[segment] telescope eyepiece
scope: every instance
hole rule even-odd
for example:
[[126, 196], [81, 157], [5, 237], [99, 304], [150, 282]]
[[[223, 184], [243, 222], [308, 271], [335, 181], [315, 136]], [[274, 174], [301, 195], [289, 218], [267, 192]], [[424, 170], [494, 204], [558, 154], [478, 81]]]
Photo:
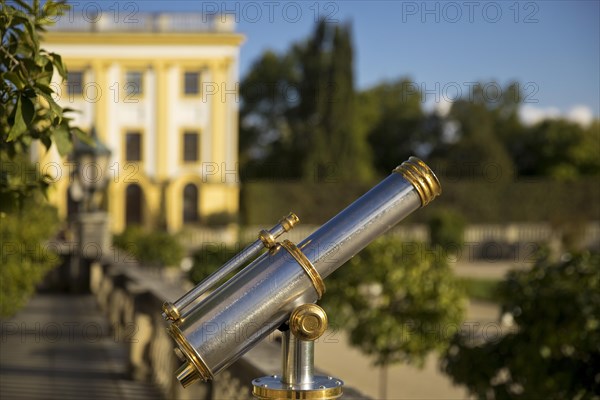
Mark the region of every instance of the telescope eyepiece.
[[395, 168], [393, 172], [399, 173], [414, 186], [415, 189], [418, 193], [421, 200], [421, 207], [423, 207], [430, 203], [434, 198], [440, 195], [442, 191], [440, 183], [437, 177], [434, 173], [423, 161], [416, 157], [412, 156], [408, 160], [404, 162], [399, 166]]

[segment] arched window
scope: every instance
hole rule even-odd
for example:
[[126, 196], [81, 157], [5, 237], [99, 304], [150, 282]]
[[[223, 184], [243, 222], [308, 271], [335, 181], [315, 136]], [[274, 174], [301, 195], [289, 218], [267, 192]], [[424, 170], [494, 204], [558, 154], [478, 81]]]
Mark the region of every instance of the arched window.
[[126, 208], [125, 212], [126, 216], [126, 226], [137, 225], [143, 225], [143, 192], [140, 186], [136, 184], [129, 184], [126, 189]]
[[198, 222], [198, 190], [195, 184], [189, 184], [184, 187], [183, 194], [183, 223], [193, 223]]

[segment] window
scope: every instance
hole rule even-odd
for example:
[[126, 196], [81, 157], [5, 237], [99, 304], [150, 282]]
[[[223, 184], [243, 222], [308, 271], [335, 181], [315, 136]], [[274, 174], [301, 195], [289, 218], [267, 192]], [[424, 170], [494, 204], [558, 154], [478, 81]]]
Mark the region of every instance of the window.
[[143, 72], [139, 71], [127, 71], [125, 78], [126, 82], [124, 88], [127, 95], [138, 96], [143, 94]]
[[142, 161], [142, 136], [140, 132], [134, 131], [127, 131], [125, 138], [125, 148], [126, 161], [135, 162]]
[[67, 92], [70, 99], [74, 96], [83, 96], [84, 76], [84, 72], [80, 70], [76, 71], [69, 71], [68, 74], [66, 86], [67, 86]]
[[200, 72], [196, 71], [189, 71], [184, 73], [184, 95], [196, 95], [200, 94], [200, 88], [201, 76]]
[[125, 221], [127, 226], [138, 225], [142, 225], [143, 221], [143, 192], [139, 185], [135, 184], [131, 184], [126, 187], [125, 210]]
[[183, 155], [183, 162], [195, 162], [199, 161], [199, 136], [198, 132], [194, 131], [185, 131], [183, 135], [183, 147], [182, 151]]
[[187, 223], [198, 222], [198, 190], [195, 184], [189, 184], [184, 187], [183, 194], [183, 222]]

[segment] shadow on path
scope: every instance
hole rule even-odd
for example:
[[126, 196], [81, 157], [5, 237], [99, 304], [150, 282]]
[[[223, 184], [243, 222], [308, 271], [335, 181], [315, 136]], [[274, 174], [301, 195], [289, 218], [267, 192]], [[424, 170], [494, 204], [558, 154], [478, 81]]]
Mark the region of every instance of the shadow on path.
[[0, 399], [132, 399], [157, 400], [163, 398], [157, 388], [150, 382], [139, 382], [131, 380], [127, 373], [128, 356], [127, 343], [115, 333], [99, 310], [92, 295], [44, 294], [36, 295], [24, 309], [11, 319], [0, 322]]

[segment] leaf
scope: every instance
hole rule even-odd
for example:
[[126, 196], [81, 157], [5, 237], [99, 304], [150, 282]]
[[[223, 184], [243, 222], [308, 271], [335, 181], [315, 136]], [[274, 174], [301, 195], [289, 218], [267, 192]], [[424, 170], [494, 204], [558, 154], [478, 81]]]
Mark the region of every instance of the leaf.
[[66, 155], [71, 152], [73, 146], [70, 135], [68, 126], [62, 122], [53, 132], [53, 140], [57, 147], [59, 154], [62, 156]]
[[42, 91], [39, 94], [46, 99], [49, 105], [51, 110], [59, 119], [58, 123], [62, 123], [61, 122], [63, 118], [63, 110], [54, 100], [51, 95], [48, 94]]
[[34, 86], [40, 90], [42, 92], [48, 95], [52, 95], [54, 92], [52, 88], [38, 81], [39, 82], [36, 82]]
[[42, 17], [39, 22], [43, 25], [49, 25], [53, 24], [56, 20], [55, 16], [60, 16], [64, 14], [64, 12], [72, 8], [63, 1], [54, 2], [52, 1], [46, 1], [43, 6], [42, 13]]
[[25, 85], [25, 84], [17, 74], [13, 72], [7, 72], [3, 74], [3, 79], [5, 79], [9, 81], [14, 84], [17, 88], [18, 90], [22, 90]]
[[26, 22], [24, 25], [26, 29], [29, 34], [29, 38], [34, 49], [37, 54], [39, 51], [39, 37], [34, 25], [29, 20], [27, 24]]
[[23, 96], [21, 96], [22, 105], [22, 115], [25, 122], [28, 126], [31, 122], [35, 114], [35, 108], [33, 103], [30, 98]]
[[16, 14], [12, 16], [13, 23], [12, 21], [13, 26], [16, 25], [27, 23], [29, 21], [24, 15], [20, 14]]
[[45, 146], [46, 150], [49, 150], [52, 144], [52, 140], [47, 136], [42, 136], [41, 139], [40, 139], [44, 146]]
[[49, 53], [53, 60], [53, 63], [56, 67], [60, 75], [63, 79], [67, 79], [67, 69], [62, 60], [61, 56], [55, 53]]
[[[48, 85], [50, 84], [52, 79], [53, 71], [45, 71], [45, 72], [37, 76], [36, 84], [39, 83], [43, 85]], [[49, 63], [50, 66], [53, 64]]]
[[30, 76], [34, 76], [38, 74], [42, 71], [42, 68], [35, 63], [33, 59], [29, 58], [23, 58], [21, 61], [25, 66]]
[[95, 144], [92, 138], [85, 132], [79, 128], [75, 127], [71, 129], [71, 132], [82, 142], [86, 144], [91, 146], [95, 146]]
[[15, 116], [13, 125], [9, 131], [7, 141], [12, 141], [16, 139], [20, 136], [27, 130], [27, 126], [23, 117], [22, 112], [22, 108], [21, 97], [18, 98], [15, 112]]
[[28, 2], [21, 0], [15, 0], [16, 3], [21, 7], [28, 11], [28, 13], [33, 14], [34, 12], [33, 8], [28, 4]]
[[37, 96], [36, 90], [29, 86], [28, 86], [22, 91], [21, 96], [23, 97], [32, 98], [36, 98]]

